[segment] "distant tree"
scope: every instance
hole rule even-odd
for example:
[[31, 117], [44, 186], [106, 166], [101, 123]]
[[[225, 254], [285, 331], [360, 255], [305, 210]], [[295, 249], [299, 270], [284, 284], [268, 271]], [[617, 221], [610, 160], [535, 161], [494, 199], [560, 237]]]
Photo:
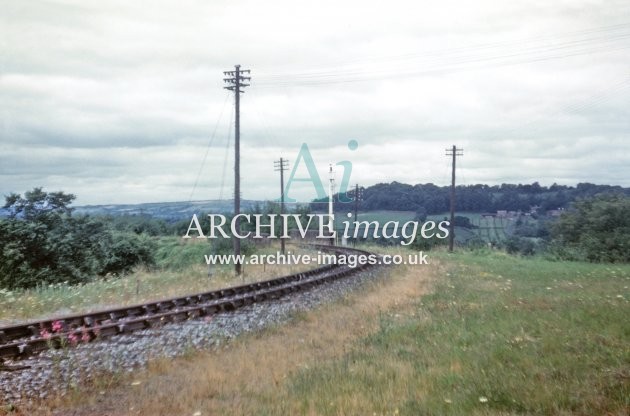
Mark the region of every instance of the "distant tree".
[[[481, 184], [471, 185], [461, 185], [456, 188], [458, 210], [479, 213], [501, 210], [529, 212], [532, 206], [538, 206], [540, 214], [552, 209], [567, 208], [571, 202], [580, 197], [588, 197], [605, 192], [621, 193], [630, 196], [630, 188], [582, 183], [574, 187], [554, 184], [550, 187], [541, 186], [537, 181], [531, 184], [506, 184], [491, 186]], [[449, 210], [449, 186], [436, 186], [432, 183], [412, 185], [394, 182], [390, 183], [380, 183], [364, 189], [361, 210], [398, 210], [417, 211], [424, 208], [428, 215], [440, 214]], [[328, 211], [328, 197], [311, 202], [310, 208], [315, 211]], [[351, 204], [339, 202], [337, 195], [334, 199], [336, 212], [346, 212]]]
[[473, 224], [471, 222], [469, 217], [463, 216], [455, 216], [454, 219], [454, 225], [460, 227], [469, 229], [474, 228]]
[[20, 194], [12, 193], [7, 196], [3, 208], [8, 210], [10, 218], [23, 218], [27, 220], [34, 220], [41, 219], [49, 214], [69, 214], [73, 211], [69, 206], [76, 197], [72, 194], [66, 194], [62, 192], [53, 192], [49, 193], [45, 192], [39, 187], [25, 193], [23, 198]]
[[426, 221], [427, 217], [427, 211], [425, 207], [421, 206], [416, 211], [414, 220], [417, 221], [422, 222]]
[[595, 197], [578, 200], [571, 210], [561, 215], [551, 228], [554, 246], [561, 257], [571, 259], [580, 259], [595, 262], [630, 262], [630, 197], [619, 194], [602, 194]]
[[111, 225], [112, 228], [118, 231], [139, 234], [143, 234], [151, 236], [168, 235], [174, 234], [175, 227], [166, 223], [163, 219], [154, 218], [148, 215], [121, 215], [113, 216], [108, 216], [100, 217], [99, 219]]

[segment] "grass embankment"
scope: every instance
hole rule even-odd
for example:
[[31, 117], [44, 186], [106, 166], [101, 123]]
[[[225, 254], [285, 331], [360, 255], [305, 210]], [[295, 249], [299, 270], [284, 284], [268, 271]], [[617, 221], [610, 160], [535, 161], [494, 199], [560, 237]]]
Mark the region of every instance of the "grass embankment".
[[381, 321], [378, 330], [356, 343], [343, 357], [323, 363], [316, 368], [299, 371], [284, 384], [284, 390], [260, 412], [270, 414], [291, 409], [304, 413], [325, 414], [547, 414], [627, 414], [630, 410], [630, 266], [564, 263], [519, 259], [498, 254], [478, 255], [464, 253], [454, 256], [440, 255], [441, 261], [450, 263], [448, 274], [442, 276], [434, 292], [412, 307], [416, 315], [393, 320], [388, 314]]
[[[322, 414], [326, 415], [407, 414], [480, 414], [489, 415], [522, 414], [627, 414], [630, 409], [630, 266], [550, 262], [537, 259], [522, 259], [495, 253], [467, 253], [452, 255], [432, 252], [430, 266], [394, 269], [390, 277], [343, 300], [304, 315], [289, 325], [242, 339], [224, 350], [194, 355], [186, 359], [159, 362], [140, 375], [132, 394], [126, 393], [111, 414], [169, 415], [174, 414]], [[433, 292], [423, 296], [431, 280], [435, 282]]]
[[[199, 292], [253, 281], [257, 281], [292, 273], [314, 267], [302, 265], [249, 265], [244, 267], [243, 277], [234, 277], [233, 266], [212, 266], [212, 275], [208, 276], [208, 269], [203, 256], [211, 253], [211, 245], [206, 241], [186, 241], [176, 237], [162, 237], [157, 240], [156, 267], [152, 270], [139, 270], [124, 276], [97, 279], [82, 285], [57, 284], [26, 290], [12, 291], [0, 290], [0, 324], [7, 324], [21, 320], [62, 315], [105, 308], [117, 305], [127, 305], [157, 299]], [[275, 253], [278, 249], [275, 245], [258, 249], [257, 253]], [[305, 252], [300, 247], [287, 246], [294, 253]]]

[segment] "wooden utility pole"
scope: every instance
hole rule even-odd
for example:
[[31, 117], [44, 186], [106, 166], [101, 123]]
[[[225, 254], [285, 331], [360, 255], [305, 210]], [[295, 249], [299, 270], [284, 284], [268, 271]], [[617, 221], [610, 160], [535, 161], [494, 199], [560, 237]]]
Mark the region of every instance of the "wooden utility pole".
[[[280, 173], [281, 200], [280, 205], [280, 211], [281, 215], [285, 213], [285, 208], [284, 203], [285, 205], [284, 182], [284, 177], [283, 173], [288, 167], [288, 161], [281, 157], [279, 160], [274, 162], [275, 171], [279, 171]], [[285, 252], [285, 240], [281, 235], [280, 239], [281, 245], [281, 252], [284, 256]]]
[[[223, 88], [234, 91], [235, 97], [235, 159], [234, 172], [235, 176], [234, 195], [234, 216], [240, 215], [240, 199], [241, 195], [240, 188], [240, 94], [245, 93], [240, 89], [250, 85], [242, 82], [251, 80], [252, 79], [241, 75], [245, 73], [250, 73], [250, 70], [241, 70], [239, 65], [235, 65], [235, 71], [224, 71], [224, 75], [229, 77], [223, 79], [228, 85]], [[240, 239], [233, 235], [233, 243], [235, 258], [236, 259], [240, 256], [241, 248]], [[235, 260], [235, 274], [241, 275], [241, 265], [239, 261]], [[235, 223], [236, 230], [240, 232], [240, 217], [237, 217]]]
[[450, 193], [450, 210], [449, 243], [449, 251], [452, 252], [454, 247], [455, 227], [455, 188], [456, 156], [463, 156], [463, 149], [458, 149], [454, 144], [451, 149], [446, 149], [446, 156], [452, 156], [452, 177]]

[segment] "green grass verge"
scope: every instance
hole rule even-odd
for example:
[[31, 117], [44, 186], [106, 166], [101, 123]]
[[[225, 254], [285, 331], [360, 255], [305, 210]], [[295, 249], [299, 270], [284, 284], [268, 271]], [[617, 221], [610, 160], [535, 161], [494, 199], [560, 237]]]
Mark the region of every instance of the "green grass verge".
[[[431, 256], [451, 264], [448, 274], [440, 277], [434, 293], [422, 298], [409, 314], [383, 313], [378, 331], [354, 346], [340, 359], [300, 371], [286, 382], [292, 401], [300, 403], [304, 413], [329, 414], [345, 414], [358, 406], [378, 414], [439, 415], [486, 414], [628, 414], [630, 405], [630, 266], [556, 262], [534, 259], [525, 259], [489, 252], [449, 254], [436, 252]], [[270, 409], [261, 409], [262, 414], [282, 411], [282, 404], [273, 403]]]

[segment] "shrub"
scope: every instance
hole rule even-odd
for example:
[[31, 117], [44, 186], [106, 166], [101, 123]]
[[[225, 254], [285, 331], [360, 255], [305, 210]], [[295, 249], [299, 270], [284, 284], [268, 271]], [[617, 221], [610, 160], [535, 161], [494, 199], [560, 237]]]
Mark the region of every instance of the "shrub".
[[153, 264], [153, 242], [147, 237], [129, 233], [120, 233], [112, 231], [107, 223], [87, 216], [71, 216], [71, 210], [67, 205], [74, 199], [74, 195], [67, 195], [62, 192], [47, 193], [38, 188], [26, 193], [24, 198], [16, 194], [9, 195], [4, 206], [11, 213], [8, 219], [0, 220], [0, 287], [11, 289], [33, 287], [38, 285], [65, 282], [72, 284], [85, 282], [98, 275], [126, 273], [138, 264]]
[[610, 194], [603, 194], [592, 198], [577, 201], [571, 210], [563, 214], [552, 226], [553, 247], [558, 255], [562, 258], [576, 260], [585, 260], [593, 262], [630, 262], [630, 198], [624, 195]]

